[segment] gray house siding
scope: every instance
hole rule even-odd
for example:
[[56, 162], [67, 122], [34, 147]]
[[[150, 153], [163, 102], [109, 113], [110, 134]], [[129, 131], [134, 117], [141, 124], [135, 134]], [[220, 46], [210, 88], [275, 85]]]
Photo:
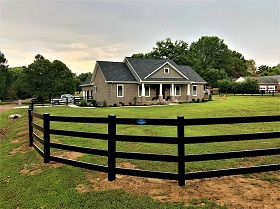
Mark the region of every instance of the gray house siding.
[[[148, 78], [182, 78], [182, 75], [181, 75], [169, 65], [167, 64], [166, 64], [153, 74]], [[165, 73], [164, 69], [169, 69], [169, 72], [167, 73]]]
[[[92, 88], [92, 95], [94, 99], [101, 102], [105, 100], [107, 105], [132, 104], [150, 104], [154, 98], [161, 102], [170, 99], [174, 102], [181, 101], [187, 102], [193, 99], [202, 99], [204, 96], [204, 85], [206, 83], [194, 70], [187, 66], [182, 66], [178, 65], [171, 60], [157, 59], [143, 59], [126, 57], [123, 62], [117, 62], [97, 61], [92, 78], [92, 84], [85, 84], [81, 85], [83, 90]], [[142, 85], [149, 86], [149, 95], [145, 94], [145, 96], [139, 95], [139, 87], [142, 91]], [[118, 84], [123, 91], [122, 96], [118, 96]], [[193, 86], [196, 86], [196, 93], [194, 96]], [[178, 92], [177, 86], [180, 86], [180, 92]], [[174, 91], [171, 90], [172, 86], [174, 86]]]

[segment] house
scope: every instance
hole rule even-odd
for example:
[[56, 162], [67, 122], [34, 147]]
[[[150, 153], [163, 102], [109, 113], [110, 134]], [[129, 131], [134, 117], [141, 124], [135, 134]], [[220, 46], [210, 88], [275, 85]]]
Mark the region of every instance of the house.
[[157, 59], [139, 58], [125, 57], [122, 62], [97, 61], [92, 74], [92, 78], [79, 85], [82, 87], [83, 97], [89, 98], [92, 97], [98, 101], [106, 101], [107, 105], [122, 104], [128, 105], [129, 104], [147, 104], [155, 102], [163, 102], [169, 100], [172, 102], [177, 102], [182, 101], [187, 102], [193, 99], [202, 99], [204, 96], [204, 85], [206, 84], [205, 80], [196, 73], [193, 69], [188, 66], [178, 65], [172, 60], [166, 59]]
[[[280, 89], [280, 75], [275, 75], [271, 76], [267, 76], [253, 77], [251, 77], [257, 80], [259, 85], [259, 89], [260, 91], [271, 92], [278, 92]], [[235, 82], [244, 82], [246, 79], [246, 77], [240, 77], [236, 79]]]
[[267, 92], [278, 92], [280, 89], [280, 75], [275, 75], [273, 76], [265, 76], [255, 77], [256, 80], [257, 78], [259, 85], [259, 90]]

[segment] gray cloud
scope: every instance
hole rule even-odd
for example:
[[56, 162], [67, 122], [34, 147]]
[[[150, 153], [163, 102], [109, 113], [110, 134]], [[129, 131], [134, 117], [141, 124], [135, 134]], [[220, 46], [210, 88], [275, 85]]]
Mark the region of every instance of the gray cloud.
[[62, 60], [71, 69], [78, 74], [80, 70], [91, 71], [94, 66], [87, 66], [95, 60], [104, 60], [121, 61], [124, 57], [140, 52], [145, 53], [151, 51], [157, 41], [170, 37], [174, 40], [181, 39], [189, 43], [196, 41], [203, 35], [215, 35], [224, 40], [231, 50], [235, 50], [245, 55], [246, 59], [254, 59], [258, 65], [266, 64], [270, 66], [278, 64], [280, 51], [279, 42], [279, 1], [158, 1], [13, 1], [1, 0], [0, 5], [1, 13], [0, 26], [1, 32], [0, 43], [1, 49], [8, 59], [11, 66], [26, 65], [30, 64], [37, 53], [43, 54], [46, 58]]

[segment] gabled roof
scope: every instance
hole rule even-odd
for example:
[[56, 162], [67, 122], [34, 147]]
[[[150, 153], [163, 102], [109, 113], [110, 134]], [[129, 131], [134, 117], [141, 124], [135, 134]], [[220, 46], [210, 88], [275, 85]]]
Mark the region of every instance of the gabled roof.
[[178, 78], [172, 80], [183, 81], [188, 81], [201, 82], [206, 83], [206, 81], [196, 73], [193, 69], [188, 66], [178, 65], [172, 60], [168, 59], [158, 59], [144, 58], [140, 58], [126, 57], [126, 59], [130, 64], [133, 68], [134, 70], [142, 81], [151, 81], [155, 80], [167, 81], [171, 81], [170, 78], [164, 78], [158, 79], [146, 77], [151, 74], [162, 66], [167, 63], [174, 67], [183, 75], [182, 78], [178, 79]]
[[276, 75], [272, 76], [264, 76], [256, 77], [257, 81], [258, 79], [259, 84], [280, 84], [280, 75]]
[[104, 77], [107, 82], [113, 82], [117, 81], [122, 82], [120, 81], [131, 82], [136, 82], [136, 80], [135, 78], [130, 71], [125, 63], [121, 62], [115, 62], [101, 61], [97, 61], [97, 63], [99, 66], [102, 72]]
[[[106, 82], [129, 82], [133, 83], [146, 82], [144, 81], [151, 82], [169, 81], [182, 82], [191, 82], [206, 83], [204, 79], [199, 76], [193, 69], [187, 66], [177, 65], [173, 60], [165, 59], [158, 59], [138, 58], [126, 57], [123, 62], [97, 61], [96, 64], [100, 69], [104, 77]], [[179, 78], [162, 78], [148, 77], [151, 75], [163, 66], [163, 65], [167, 64], [180, 74], [183, 77]], [[96, 73], [95, 69], [93, 73]]]
[[83, 82], [80, 86], [91, 86], [92, 85], [91, 80], [91, 78], [89, 78]]

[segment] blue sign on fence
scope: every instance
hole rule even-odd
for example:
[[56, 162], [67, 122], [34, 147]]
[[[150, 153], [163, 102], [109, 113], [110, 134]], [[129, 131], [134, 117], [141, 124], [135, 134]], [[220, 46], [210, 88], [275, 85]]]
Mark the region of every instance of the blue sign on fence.
[[146, 120], [144, 119], [139, 119], [136, 121], [138, 122], [136, 123], [141, 125], [146, 124]]

